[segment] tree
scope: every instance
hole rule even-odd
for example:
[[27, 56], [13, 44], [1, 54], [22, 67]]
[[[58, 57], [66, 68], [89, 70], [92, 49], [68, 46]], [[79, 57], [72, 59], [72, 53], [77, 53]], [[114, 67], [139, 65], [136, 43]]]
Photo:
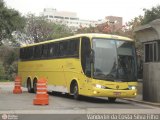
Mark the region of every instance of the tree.
[[117, 25], [116, 27], [116, 23], [112, 22], [113, 23], [106, 21], [108, 22], [100, 23], [102, 24], [98, 24], [95, 26], [84, 27], [80, 26], [80, 27], [77, 31], [77, 33], [99, 33], [110, 34], [123, 35], [124, 30], [123, 32], [121, 27], [120, 29]]
[[77, 31], [77, 33], [111, 33], [111, 26], [107, 23], [109, 22], [104, 22], [106, 23], [99, 24], [95, 26], [91, 26], [91, 25], [88, 27], [84, 27], [80, 26], [80, 27]]
[[108, 22], [104, 22], [106, 23], [98, 24], [96, 27], [98, 32], [101, 33], [105, 33], [110, 34], [108, 33], [112, 34], [112, 32], [111, 28], [112, 28], [110, 24]]
[[4, 79], [4, 75], [5, 73], [3, 65], [1, 61], [0, 62], [0, 80], [3, 79]]
[[144, 18], [144, 17], [140, 15], [140, 16], [134, 18], [130, 21], [125, 24], [125, 26], [124, 26], [122, 31], [123, 31], [121, 35], [124, 36], [134, 39], [135, 41], [135, 44], [137, 52], [141, 52], [139, 53], [142, 54], [142, 43], [136, 39], [135, 39], [135, 35], [134, 31], [136, 27], [141, 26], [142, 21]]
[[4, 2], [2, 1], [4, 0], [0, 0], [0, 45], [2, 45], [5, 39], [11, 39], [12, 37], [12, 32], [15, 31], [19, 30], [23, 30], [23, 29], [25, 25], [25, 21], [24, 17], [21, 16], [19, 12], [13, 9], [9, 9], [6, 7]]
[[95, 31], [96, 28], [92, 26], [86, 27], [79, 26], [81, 27], [77, 29], [76, 33], [79, 33], [77, 34], [82, 33], [95, 33], [96, 29]]
[[159, 5], [155, 7], [153, 7], [150, 9], [143, 9], [144, 11], [144, 18], [143, 18], [141, 23], [142, 25], [147, 24], [152, 21], [156, 19], [160, 19], [160, 5]]
[[30, 15], [27, 15], [27, 24], [25, 29], [26, 31], [26, 35], [30, 37], [35, 43], [39, 42], [53, 39], [63, 37], [68, 36], [72, 34], [70, 29], [66, 26], [62, 24], [58, 24], [51, 21], [47, 20], [42, 16], [41, 17], [37, 17], [32, 14], [28, 14]]
[[3, 64], [3, 67], [6, 78], [7, 79], [13, 80], [14, 77], [17, 73], [17, 68], [18, 54], [18, 49], [16, 48], [14, 48], [2, 45], [0, 48], [0, 54], [1, 58], [0, 60]]
[[53, 29], [54, 33], [52, 35], [52, 39], [60, 38], [69, 36], [73, 35], [73, 31], [71, 30], [72, 29], [67, 26], [63, 24], [57, 23], [52, 23], [53, 25]]
[[123, 33], [124, 31], [123, 36], [124, 36], [132, 38], [134, 38], [134, 31], [136, 27], [140, 26], [143, 19], [143, 16], [139, 15], [141, 16], [136, 17], [132, 19], [130, 20], [132, 21], [127, 22], [123, 28]]

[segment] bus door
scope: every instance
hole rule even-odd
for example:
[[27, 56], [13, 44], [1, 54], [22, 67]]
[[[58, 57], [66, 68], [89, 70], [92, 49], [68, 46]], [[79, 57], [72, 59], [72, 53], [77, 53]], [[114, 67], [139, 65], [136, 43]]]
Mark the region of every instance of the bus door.
[[91, 49], [90, 39], [87, 37], [82, 37], [81, 42], [81, 62], [82, 68], [84, 75], [82, 79], [82, 84], [83, 88], [86, 92], [87, 89], [87, 91], [91, 89], [91, 81], [92, 83], [91, 74], [91, 63], [90, 59]]

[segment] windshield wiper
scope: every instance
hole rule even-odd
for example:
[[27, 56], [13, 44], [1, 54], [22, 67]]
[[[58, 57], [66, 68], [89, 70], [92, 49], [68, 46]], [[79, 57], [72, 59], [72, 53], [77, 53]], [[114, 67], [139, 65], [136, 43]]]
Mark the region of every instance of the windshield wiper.
[[113, 78], [115, 77], [111, 74], [107, 74], [106, 77], [109, 78]]
[[103, 79], [111, 81], [115, 81], [114, 80], [113, 78], [115, 77], [111, 74], [109, 74], [105, 75], [104, 73], [95, 73], [97, 74], [93, 76], [98, 79]]

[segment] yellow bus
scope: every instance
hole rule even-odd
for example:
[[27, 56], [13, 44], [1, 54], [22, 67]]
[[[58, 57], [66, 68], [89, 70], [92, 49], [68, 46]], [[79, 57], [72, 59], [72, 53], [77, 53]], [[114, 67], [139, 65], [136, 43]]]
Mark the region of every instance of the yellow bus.
[[134, 40], [124, 37], [115, 35], [105, 34], [89, 33], [87, 34], [80, 34], [68, 37], [37, 43], [27, 46], [20, 48], [20, 59], [18, 65], [18, 75], [22, 77], [22, 85], [28, 88], [28, 92], [36, 92], [36, 84], [38, 79], [42, 77], [47, 78], [47, 87], [48, 91], [56, 91], [66, 93], [73, 95], [75, 99], [79, 99], [81, 95], [87, 96], [108, 97], [109, 102], [114, 102], [118, 98], [135, 97], [137, 93], [137, 88], [136, 90], [137, 82], [137, 76], [136, 55], [135, 51]]

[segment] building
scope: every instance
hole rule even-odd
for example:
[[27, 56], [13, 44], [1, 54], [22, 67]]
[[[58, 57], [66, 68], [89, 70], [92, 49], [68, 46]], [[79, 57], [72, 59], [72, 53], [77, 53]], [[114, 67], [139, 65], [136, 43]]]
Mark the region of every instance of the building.
[[106, 16], [105, 18], [106, 22], [107, 20], [109, 24], [114, 24], [115, 28], [120, 29], [122, 28], [123, 21], [122, 17], [114, 16]]
[[110, 27], [111, 32], [114, 33], [117, 31], [122, 29], [123, 20], [122, 17], [114, 16], [106, 16], [105, 19], [98, 20], [97, 23], [98, 24], [102, 24], [107, 23]]
[[81, 27], [85, 27], [94, 26], [96, 25], [97, 21], [88, 20], [84, 20], [80, 19], [77, 17], [77, 13], [73, 12], [61, 11], [57, 11], [56, 9], [50, 8], [45, 8], [44, 10], [40, 15], [45, 17], [50, 20], [54, 22], [58, 22], [62, 24], [64, 24], [68, 26], [76, 29]]
[[122, 17], [114, 16], [106, 16], [105, 19], [96, 21], [90, 20], [85, 20], [81, 19], [76, 15], [78, 14], [74, 12], [60, 11], [55, 10], [57, 9], [49, 8], [45, 8], [41, 14], [39, 15], [46, 17], [46, 19], [50, 20], [54, 22], [56, 22], [67, 25], [68, 26], [74, 30], [77, 30], [78, 28], [85, 27], [93, 26], [94, 27], [99, 24], [102, 24], [107, 22], [111, 27], [112, 28], [112, 32], [116, 31], [122, 28]]
[[143, 44], [144, 56], [143, 73], [143, 100], [149, 101], [152, 102], [160, 102], [160, 89], [159, 84], [160, 86], [160, 19], [157, 19], [145, 25], [139, 27], [134, 30], [136, 39], [142, 42]]

